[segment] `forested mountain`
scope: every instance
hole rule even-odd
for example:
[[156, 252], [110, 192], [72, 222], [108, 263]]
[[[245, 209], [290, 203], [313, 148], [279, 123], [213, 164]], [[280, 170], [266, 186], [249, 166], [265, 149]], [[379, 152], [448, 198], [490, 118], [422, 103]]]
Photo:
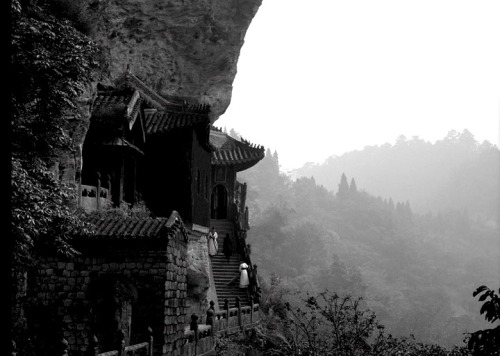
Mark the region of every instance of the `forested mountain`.
[[370, 194], [397, 201], [409, 201], [414, 211], [425, 213], [429, 211], [436, 213], [452, 208], [456, 210], [467, 211], [470, 217], [481, 218], [498, 224], [500, 193], [500, 152], [497, 147], [486, 141], [479, 143], [468, 130], [460, 132], [452, 130], [442, 139], [433, 144], [416, 137], [409, 139], [401, 135], [394, 145], [368, 146], [360, 151], [349, 152], [339, 156], [331, 156], [322, 164], [308, 164], [292, 172], [295, 177], [314, 177], [317, 183], [323, 185], [330, 190], [337, 191], [337, 180], [342, 173], [355, 178], [358, 184]]
[[[466, 134], [461, 133], [433, 145], [419, 140], [401, 140], [394, 146], [373, 147], [329, 160], [345, 162], [343, 167], [353, 167], [350, 172], [370, 171], [378, 185], [380, 197], [368, 193], [365, 185], [372, 177], [334, 171], [331, 175], [327, 175], [328, 165], [307, 168], [321, 172], [322, 182], [328, 182], [330, 190], [318, 182], [320, 178], [300, 178], [293, 180], [279, 170], [278, 154], [267, 151], [266, 156], [257, 166], [239, 175], [238, 180], [247, 182], [251, 226], [247, 240], [252, 246], [252, 259], [259, 267], [260, 275], [278, 274], [288, 287], [301, 291], [317, 292], [327, 288], [332, 291], [364, 297], [367, 304], [391, 333], [401, 336], [415, 335], [416, 340], [448, 346], [462, 343], [464, 334], [485, 326], [484, 318], [479, 314], [480, 305], [472, 296], [472, 292], [482, 284], [500, 286], [500, 232], [489, 211], [494, 205], [495, 168], [494, 160], [499, 150], [486, 143], [470, 145], [465, 149], [462, 143]], [[405, 197], [404, 190], [417, 184], [426, 189], [426, 197], [446, 196], [462, 202], [477, 200], [473, 208], [464, 209], [456, 203], [457, 209], [445, 209], [453, 205], [453, 199], [437, 206], [427, 203], [432, 209], [425, 213], [416, 213], [411, 198], [418, 195], [414, 192]], [[445, 186], [454, 180], [463, 185], [464, 194], [458, 198], [451, 193], [461, 185]], [[458, 159], [458, 149], [463, 149], [468, 159]], [[427, 175], [422, 171], [427, 161], [435, 168], [426, 170]], [[412, 167], [410, 172], [404, 172], [404, 167]], [[464, 170], [461, 176], [451, 174]], [[420, 199], [422, 210], [426, 201]], [[414, 176], [425, 180], [421, 184]], [[475, 182], [469, 189], [467, 182]], [[489, 219], [477, 218], [483, 214]]]

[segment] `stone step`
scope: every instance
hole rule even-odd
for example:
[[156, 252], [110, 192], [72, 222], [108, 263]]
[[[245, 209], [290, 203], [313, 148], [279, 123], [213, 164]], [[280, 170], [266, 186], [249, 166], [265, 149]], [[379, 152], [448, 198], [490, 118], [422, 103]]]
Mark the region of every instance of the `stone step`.
[[[227, 232], [232, 239], [234, 232], [234, 224], [227, 220], [211, 220], [210, 228], [213, 226], [218, 234], [218, 254], [214, 256], [211, 256], [211, 263], [215, 286], [220, 309], [224, 304], [224, 299], [229, 298], [231, 308], [235, 306], [235, 297], [239, 296], [242, 305], [248, 305], [249, 302], [246, 289], [239, 288], [239, 268], [240, 256], [237, 254], [231, 256], [229, 262], [222, 252], [224, 240]], [[227, 283], [234, 279], [234, 282], [230, 285]]]
[[[248, 305], [249, 301], [245, 289], [239, 288], [239, 255], [231, 256], [228, 263], [225, 256], [220, 253], [220, 254], [211, 257], [212, 271], [214, 278], [215, 287], [220, 309], [222, 307], [226, 298], [230, 299], [230, 306], [235, 307], [235, 296], [239, 297], [243, 306]], [[234, 279], [234, 282], [230, 285], [227, 284]]]

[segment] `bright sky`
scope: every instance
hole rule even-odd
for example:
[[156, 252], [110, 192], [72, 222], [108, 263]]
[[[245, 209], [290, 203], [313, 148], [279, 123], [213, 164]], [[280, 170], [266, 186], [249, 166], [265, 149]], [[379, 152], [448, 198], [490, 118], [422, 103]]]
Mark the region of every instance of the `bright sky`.
[[308, 162], [323, 162], [327, 157], [362, 148], [368, 145], [393, 144], [399, 135], [416, 136], [431, 142], [441, 139], [452, 129], [460, 131], [466, 128], [480, 141], [487, 140], [499, 146], [500, 89], [500, 0], [264, 0], [248, 30], [240, 56], [230, 106], [214, 125], [221, 127], [233, 128], [249, 141], [277, 151], [283, 170], [297, 168]]

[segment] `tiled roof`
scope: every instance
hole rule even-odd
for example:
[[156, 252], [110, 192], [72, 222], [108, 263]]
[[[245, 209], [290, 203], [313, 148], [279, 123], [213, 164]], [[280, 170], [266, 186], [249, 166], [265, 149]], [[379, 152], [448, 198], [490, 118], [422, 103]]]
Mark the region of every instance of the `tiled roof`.
[[124, 109], [130, 102], [132, 98], [133, 93], [128, 92], [128, 93], [121, 92], [117, 91], [100, 91], [97, 96], [94, 102], [94, 111], [104, 106], [117, 105], [122, 105]]
[[144, 152], [134, 145], [122, 137], [117, 137], [110, 140], [101, 142], [101, 145], [108, 146], [119, 146], [127, 148], [129, 148], [134, 151], [144, 156]]
[[141, 101], [140, 95], [138, 91], [124, 90], [119, 91], [117, 90], [107, 90], [103, 91], [99, 91], [94, 103], [92, 111], [94, 116], [100, 116], [104, 114], [114, 112], [119, 115], [126, 117], [129, 125], [129, 129], [131, 129], [138, 114]]
[[240, 141], [233, 138], [227, 134], [217, 130], [212, 129], [210, 133], [210, 144], [216, 149], [212, 152], [211, 161], [212, 165], [233, 165], [239, 171], [250, 168], [263, 158], [265, 155], [263, 146], [252, 145], [247, 141], [244, 140]]
[[149, 112], [146, 113], [145, 118], [146, 133], [149, 134], [164, 133], [176, 129], [195, 126], [204, 124], [209, 125], [209, 118], [207, 112], [164, 110], [166, 111], [157, 112], [153, 113]]
[[115, 80], [115, 84], [119, 87], [125, 86], [139, 91], [142, 97], [147, 101], [149, 105], [155, 108], [160, 110], [168, 106], [177, 106], [177, 104], [167, 100], [161, 96], [154, 90], [143, 82], [137, 77], [128, 70]]
[[82, 238], [91, 239], [105, 239], [128, 240], [151, 239], [156, 239], [164, 237], [176, 231], [181, 231], [187, 241], [187, 233], [183, 223], [178, 213], [174, 211], [169, 218], [156, 218], [146, 217], [142, 218], [128, 217], [103, 217], [97, 214], [91, 214], [84, 220], [94, 226], [94, 233]]
[[131, 131], [137, 119], [142, 99], [138, 91], [127, 89], [123, 90], [109, 89], [110, 88], [99, 91], [93, 105], [92, 111], [91, 126], [90, 128], [92, 132], [104, 132], [116, 134], [116, 132], [125, 127]]

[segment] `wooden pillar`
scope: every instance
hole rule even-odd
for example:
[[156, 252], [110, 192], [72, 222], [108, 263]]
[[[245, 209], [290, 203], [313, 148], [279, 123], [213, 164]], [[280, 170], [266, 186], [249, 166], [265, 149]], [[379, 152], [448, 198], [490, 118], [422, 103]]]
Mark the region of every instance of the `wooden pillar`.
[[80, 178], [78, 182], [78, 202], [77, 200], [78, 207], [81, 207], [82, 205], [82, 182], [81, 184], [82, 178], [80, 174]]
[[254, 297], [250, 296], [250, 308], [251, 306], [250, 313], [250, 323], [253, 324], [253, 298]]
[[91, 340], [90, 342], [89, 349], [89, 355], [96, 356], [98, 356], [99, 352], [99, 347], [98, 338], [94, 335]]
[[118, 205], [123, 201], [124, 195], [124, 185], [125, 165], [125, 159], [123, 153], [120, 158], [122, 159], [120, 159], [119, 180], [119, 184], [118, 201]]
[[101, 175], [98, 171], [96, 174], [97, 178], [97, 185], [96, 202], [96, 210], [100, 210], [100, 201], [101, 183]]
[[151, 327], [148, 327], [149, 340], [148, 351], [148, 356], [153, 356], [153, 350], [154, 342], [153, 335], [153, 331]]
[[242, 330], [242, 321], [241, 308], [241, 304], [240, 299], [238, 296], [234, 299], [236, 299], [236, 306], [238, 309], [238, 325]]
[[137, 159], [138, 158], [134, 157], [132, 159], [132, 166], [133, 164], [132, 170], [133, 170], [131, 179], [132, 179], [131, 183], [132, 187], [131, 186], [132, 194], [131, 192], [132, 196], [131, 202], [133, 206], [134, 205], [138, 202], [136, 201], [137, 177]]
[[112, 203], [113, 201], [112, 196], [113, 198], [112, 187], [112, 178], [110, 174], [108, 173], [106, 176], [107, 180], [108, 196], [108, 205], [110, 201]]
[[118, 332], [117, 339], [117, 344], [118, 356], [125, 356], [125, 334], [123, 330], [121, 328]]
[[229, 301], [227, 297], [224, 302], [224, 308], [226, 311], [226, 335], [229, 328], [229, 316], [230, 318], [229, 311]]

